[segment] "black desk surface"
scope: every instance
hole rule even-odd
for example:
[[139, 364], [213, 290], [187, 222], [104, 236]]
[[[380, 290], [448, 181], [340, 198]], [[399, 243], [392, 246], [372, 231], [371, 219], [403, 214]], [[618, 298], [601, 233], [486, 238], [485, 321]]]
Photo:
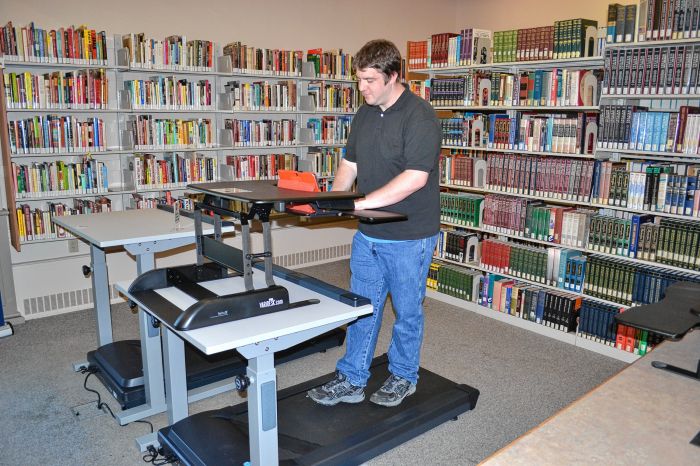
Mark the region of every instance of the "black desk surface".
[[315, 192], [310, 192], [278, 188], [275, 180], [252, 180], [250, 181], [225, 181], [221, 182], [189, 184], [188, 188], [229, 200], [257, 203], [286, 202], [306, 203], [320, 200], [343, 199], [354, 199], [363, 197], [363, 194], [349, 191]]
[[666, 289], [664, 299], [656, 303], [635, 307], [615, 316], [617, 323], [657, 333], [672, 339], [678, 339], [694, 327], [700, 327], [700, 284], [691, 282], [676, 282]]

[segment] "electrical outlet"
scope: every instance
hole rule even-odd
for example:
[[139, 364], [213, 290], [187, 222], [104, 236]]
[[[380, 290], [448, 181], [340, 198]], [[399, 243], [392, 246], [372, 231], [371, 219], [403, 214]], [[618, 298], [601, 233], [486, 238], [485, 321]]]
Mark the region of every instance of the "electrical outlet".
[[71, 253], [77, 253], [79, 250], [79, 244], [77, 239], [70, 239], [72, 240], [68, 240], [68, 252]]

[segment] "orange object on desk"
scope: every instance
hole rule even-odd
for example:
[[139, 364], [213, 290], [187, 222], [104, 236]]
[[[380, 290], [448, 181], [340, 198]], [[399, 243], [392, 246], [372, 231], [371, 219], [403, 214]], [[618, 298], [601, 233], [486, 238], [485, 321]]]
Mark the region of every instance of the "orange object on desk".
[[[320, 192], [314, 173], [308, 172], [302, 172], [290, 170], [279, 170], [278, 173], [279, 178], [278, 183], [278, 188], [309, 192]], [[287, 204], [286, 209], [291, 212], [302, 215], [310, 215], [316, 212], [315, 208], [308, 204]]]

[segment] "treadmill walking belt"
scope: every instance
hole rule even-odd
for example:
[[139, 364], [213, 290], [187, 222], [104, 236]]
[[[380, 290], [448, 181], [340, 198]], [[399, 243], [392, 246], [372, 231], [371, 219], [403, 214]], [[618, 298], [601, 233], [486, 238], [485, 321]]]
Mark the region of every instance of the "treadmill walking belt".
[[[278, 391], [278, 416], [279, 450], [280, 464], [307, 465], [331, 465], [360, 464], [474, 408], [479, 395], [478, 390], [463, 384], [458, 384], [422, 368], [419, 373], [420, 380], [416, 392], [394, 408], [381, 407], [368, 401], [369, 395], [379, 388], [389, 374], [387, 356], [380, 356], [373, 361], [372, 377], [365, 390], [367, 399], [359, 404], [340, 404], [330, 407], [318, 405], [305, 396], [307, 391], [332, 379], [331, 374]], [[247, 432], [248, 415], [246, 402], [235, 406], [195, 414], [159, 431], [158, 438], [167, 451], [176, 455], [184, 465], [239, 465], [250, 459]]]

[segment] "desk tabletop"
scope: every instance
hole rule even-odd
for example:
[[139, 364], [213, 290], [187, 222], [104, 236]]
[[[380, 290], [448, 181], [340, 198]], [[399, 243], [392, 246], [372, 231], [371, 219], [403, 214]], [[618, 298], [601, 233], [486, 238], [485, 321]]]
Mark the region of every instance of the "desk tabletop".
[[[121, 211], [54, 217], [52, 221], [75, 236], [101, 248], [120, 246], [138, 243], [190, 237], [194, 238], [194, 220], [183, 215], [180, 216], [180, 229], [175, 229], [174, 214], [158, 209], [134, 209]], [[214, 232], [213, 225], [203, 222], [203, 234], [210, 234]], [[233, 226], [222, 227], [223, 232], [233, 231]]]
[[[280, 278], [276, 277], [275, 283], [288, 289], [291, 302], [317, 298], [320, 303], [264, 315], [187, 331], [172, 330], [205, 354], [213, 354], [255, 343], [284, 336], [325, 325], [347, 321], [372, 312], [371, 304], [355, 307], [345, 304]], [[245, 290], [243, 278], [239, 276], [199, 283], [204, 287], [219, 295], [241, 292]], [[195, 299], [175, 287], [170, 287], [154, 291], [183, 310], [195, 303]], [[120, 282], [116, 285], [118, 290], [141, 306], [144, 311], [150, 313], [149, 309], [128, 293], [130, 282]], [[253, 282], [256, 289], [266, 287], [264, 273], [256, 270], [253, 274]]]
[[650, 362], [657, 360], [695, 371], [700, 355], [700, 332], [691, 332], [678, 342], [667, 341], [563, 410], [482, 462], [482, 466], [513, 465], [609, 464], [630, 465], [696, 465], [700, 463], [700, 448], [689, 443], [700, 430], [700, 382], [683, 376], [653, 368]]
[[360, 193], [347, 191], [335, 191], [313, 192], [279, 188], [274, 180], [250, 180], [246, 181], [227, 181], [208, 183], [201, 183], [189, 184], [187, 188], [216, 196], [225, 199], [256, 203], [291, 202], [310, 202], [321, 200], [355, 199], [364, 196]]

